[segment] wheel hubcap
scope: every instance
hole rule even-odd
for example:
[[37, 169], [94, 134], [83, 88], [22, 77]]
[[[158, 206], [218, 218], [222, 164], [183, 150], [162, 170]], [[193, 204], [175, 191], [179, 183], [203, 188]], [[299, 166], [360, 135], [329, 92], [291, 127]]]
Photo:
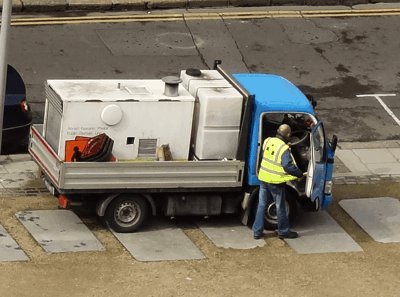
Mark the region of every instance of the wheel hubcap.
[[120, 205], [116, 210], [114, 214], [116, 221], [120, 222], [121, 224], [128, 225], [133, 225], [140, 217], [140, 209], [135, 203], [131, 202], [125, 202], [120, 204]]
[[276, 208], [275, 203], [271, 203], [268, 207], [266, 212], [266, 216], [270, 219], [275, 220], [277, 220]]
[[[273, 224], [277, 224], [277, 214], [275, 201], [268, 206], [268, 207], [265, 212], [265, 220], [270, 223]], [[287, 216], [289, 216], [290, 210], [289, 202], [285, 201], [285, 205], [286, 211]]]

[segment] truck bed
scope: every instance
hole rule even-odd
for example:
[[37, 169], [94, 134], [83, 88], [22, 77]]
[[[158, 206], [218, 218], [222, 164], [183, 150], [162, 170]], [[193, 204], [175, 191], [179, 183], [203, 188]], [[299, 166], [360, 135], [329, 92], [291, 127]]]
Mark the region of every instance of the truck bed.
[[229, 188], [241, 188], [243, 179], [244, 162], [235, 160], [219, 161], [134, 161], [124, 162], [120, 161], [110, 162], [63, 162], [42, 136], [43, 125], [36, 124], [31, 127], [31, 134], [29, 152], [50, 183], [61, 193], [85, 191], [85, 192], [110, 191], [121, 191], [133, 189], [147, 189], [151, 190], [178, 189], [182, 190], [186, 189]]

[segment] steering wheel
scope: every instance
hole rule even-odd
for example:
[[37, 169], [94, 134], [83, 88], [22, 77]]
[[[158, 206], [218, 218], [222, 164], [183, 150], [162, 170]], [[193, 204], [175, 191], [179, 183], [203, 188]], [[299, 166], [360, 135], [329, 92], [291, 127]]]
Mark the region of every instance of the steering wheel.
[[307, 139], [310, 133], [310, 131], [304, 130], [296, 130], [291, 133], [291, 138], [290, 136], [289, 144], [290, 146], [294, 146], [298, 145], [303, 142]]

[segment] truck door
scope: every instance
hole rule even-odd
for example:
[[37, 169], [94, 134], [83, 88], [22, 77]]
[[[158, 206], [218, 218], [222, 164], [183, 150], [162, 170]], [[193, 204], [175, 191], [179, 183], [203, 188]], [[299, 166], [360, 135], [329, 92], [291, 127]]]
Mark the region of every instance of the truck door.
[[324, 191], [326, 175], [326, 166], [327, 160], [326, 145], [323, 125], [322, 122], [318, 122], [311, 130], [310, 141], [310, 161], [308, 165], [308, 172], [305, 189], [306, 196], [310, 198], [312, 202], [315, 202], [316, 208], [319, 208], [319, 202], [324, 196]]

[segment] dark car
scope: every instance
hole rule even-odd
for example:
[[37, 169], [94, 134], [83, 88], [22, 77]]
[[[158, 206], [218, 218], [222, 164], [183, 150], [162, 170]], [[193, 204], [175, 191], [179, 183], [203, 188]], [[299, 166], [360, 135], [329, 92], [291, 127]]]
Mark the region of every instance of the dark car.
[[4, 110], [3, 127], [1, 153], [4, 154], [9, 154], [26, 152], [29, 141], [29, 131], [32, 120], [32, 114], [29, 106], [26, 100], [26, 91], [25, 84], [22, 78], [16, 70], [12, 66], [8, 65], [7, 74], [6, 93], [4, 103]]

